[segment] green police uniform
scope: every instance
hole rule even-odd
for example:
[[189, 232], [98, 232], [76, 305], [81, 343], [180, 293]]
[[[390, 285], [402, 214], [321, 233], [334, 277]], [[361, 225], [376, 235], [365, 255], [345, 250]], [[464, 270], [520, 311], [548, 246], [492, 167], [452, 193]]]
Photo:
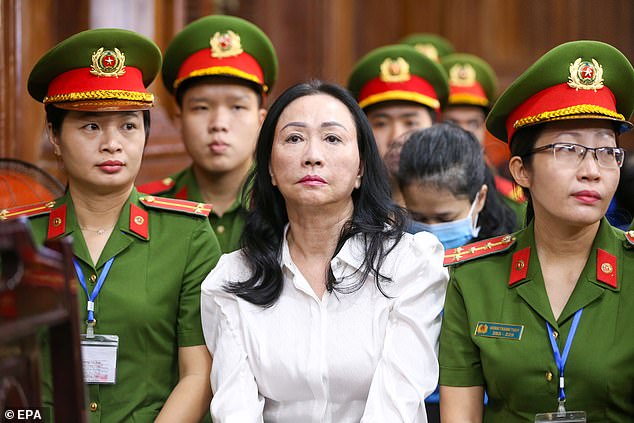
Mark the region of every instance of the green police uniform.
[[[119, 341], [116, 356], [115, 384], [87, 384], [88, 415], [90, 422], [153, 422], [179, 380], [179, 347], [204, 346], [200, 315], [200, 284], [219, 259], [220, 248], [207, 219], [211, 206], [187, 201], [140, 195], [133, 187], [131, 192], [103, 249], [97, 263], [93, 263], [75, 212], [70, 190], [61, 198], [51, 202], [0, 211], [0, 219], [5, 220], [23, 216], [29, 218], [35, 240], [40, 244], [50, 239], [72, 236], [76, 264], [85, 278], [87, 292], [93, 293], [100, 278], [105, 275], [104, 282], [94, 302], [94, 332], [98, 335], [118, 335]], [[144, 111], [152, 107], [153, 95], [146, 90], [162, 65], [160, 51], [152, 41], [131, 31], [104, 28], [85, 31], [68, 38], [47, 52], [34, 67], [29, 77], [28, 88], [32, 97], [50, 107], [88, 113]], [[78, 286], [77, 293], [81, 322], [87, 321], [89, 303], [84, 289]], [[44, 361], [43, 380], [50, 378], [50, 363]], [[50, 405], [51, 393], [45, 383], [44, 400]], [[84, 351], [84, 359], [95, 359], [95, 355]], [[112, 258], [110, 270], [105, 269]], [[81, 330], [88, 331], [85, 322]]]
[[[277, 78], [278, 61], [273, 45], [267, 36], [255, 25], [241, 18], [222, 15], [213, 15], [196, 20], [187, 26], [172, 40], [166, 52], [162, 72], [164, 86], [177, 97], [187, 85], [182, 83], [196, 78], [217, 76], [247, 83], [260, 95], [265, 95], [271, 89]], [[220, 243], [223, 252], [230, 252], [240, 248], [239, 241], [244, 225], [246, 206], [240, 199], [239, 192], [234, 203], [220, 216], [212, 212], [210, 220]], [[194, 201], [204, 201], [191, 166], [167, 178], [139, 186], [139, 191], [157, 195], [187, 199]]]
[[[565, 409], [571, 411], [585, 411], [589, 422], [634, 422], [634, 345], [631, 341], [634, 331], [631, 321], [634, 308], [634, 290], [631, 275], [634, 270], [634, 232], [624, 232], [613, 227], [602, 217], [583, 269], [560, 316], [555, 319], [546, 290], [536, 246], [533, 222], [516, 234], [480, 242], [446, 252], [445, 263], [452, 266], [440, 339], [440, 384], [447, 386], [483, 386], [490, 397], [484, 412], [484, 422], [534, 422], [536, 413], [557, 412], [560, 395], [560, 376], [565, 376]], [[633, 126], [627, 121], [634, 108], [631, 90], [634, 85], [634, 69], [625, 56], [612, 46], [594, 41], [577, 41], [559, 45], [544, 55], [514, 82], [497, 101], [487, 117], [487, 129], [499, 139], [508, 142], [521, 142], [514, 135], [523, 128], [555, 121], [575, 119], [595, 119], [612, 121], [616, 131], [621, 132]], [[553, 342], [562, 353], [577, 314], [582, 309], [563, 375], [556, 364]], [[614, 152], [615, 166], [619, 162]]]
[[448, 251], [445, 263], [452, 266], [440, 339], [440, 384], [450, 386], [484, 386], [489, 398], [484, 417], [484, 422], [533, 422], [536, 413], [556, 411], [558, 403], [558, 374], [545, 322], [549, 322], [557, 333], [558, 347], [563, 351], [574, 313], [583, 307], [581, 319], [571, 347], [565, 370], [567, 410], [585, 410], [589, 422], [631, 422], [634, 418], [634, 368], [631, 364], [634, 359], [634, 326], [630, 323], [634, 315], [634, 285], [630, 283], [634, 268], [634, 232], [627, 235], [614, 228], [604, 218], [594, 241], [590, 255], [577, 284], [559, 319], [554, 318], [546, 292], [537, 255], [532, 225], [512, 236], [503, 237]]
[[[2, 211], [7, 219], [29, 214], [34, 239], [39, 245], [52, 238], [72, 236], [74, 254], [86, 278], [87, 288], [91, 292], [108, 259], [114, 257], [113, 264], [95, 301], [96, 334], [113, 334], [119, 336], [115, 385], [87, 385], [88, 414], [91, 422], [153, 421], [179, 379], [178, 372], [178, 348], [204, 344], [200, 318], [200, 283], [215, 265], [220, 255], [220, 249], [206, 218], [210, 206], [177, 200], [143, 196], [134, 190], [124, 206], [118, 221], [97, 263], [93, 264], [75, 215], [72, 199], [68, 193], [54, 202], [24, 208]], [[79, 286], [77, 291], [81, 322], [86, 322], [86, 293]], [[169, 253], [179, 250], [182, 254]], [[45, 391], [45, 398], [52, 398]]]
[[[209, 220], [224, 254], [240, 248], [240, 238], [244, 227], [247, 210], [247, 203], [239, 196], [229, 208], [224, 212], [222, 216], [219, 216], [212, 210], [209, 216]], [[203, 199], [191, 166], [183, 170], [162, 180], [143, 185], [139, 187], [139, 191], [161, 196], [182, 199], [187, 199], [192, 201], [203, 202]]]

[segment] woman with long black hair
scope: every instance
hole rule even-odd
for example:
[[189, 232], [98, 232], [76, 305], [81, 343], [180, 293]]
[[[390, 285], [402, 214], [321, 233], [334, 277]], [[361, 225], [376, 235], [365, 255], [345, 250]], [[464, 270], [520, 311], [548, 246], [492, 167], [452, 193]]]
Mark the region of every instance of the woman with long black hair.
[[406, 219], [403, 211], [392, 203], [387, 176], [365, 115], [345, 89], [317, 81], [291, 87], [273, 104], [263, 124], [256, 149], [256, 166], [251, 176], [252, 210], [246, 223], [241, 250], [224, 256], [203, 284], [203, 324], [207, 345], [212, 355], [212, 417], [218, 421], [273, 422], [319, 421], [324, 422], [395, 421], [426, 422], [423, 398], [434, 390], [437, 380], [437, 363], [435, 351], [447, 275], [442, 266], [442, 245], [429, 233], [404, 234]]

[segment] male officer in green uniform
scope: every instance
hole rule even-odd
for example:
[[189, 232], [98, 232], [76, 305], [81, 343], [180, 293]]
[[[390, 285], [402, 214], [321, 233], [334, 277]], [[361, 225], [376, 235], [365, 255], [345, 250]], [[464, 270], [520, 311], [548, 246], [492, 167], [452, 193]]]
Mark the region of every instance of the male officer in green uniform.
[[410, 131], [430, 127], [436, 120], [441, 107], [446, 103], [449, 89], [445, 72], [440, 65], [417, 51], [414, 47], [406, 45], [390, 45], [373, 50], [359, 60], [353, 69], [348, 81], [348, 87], [366, 114], [373, 130], [379, 152], [390, 172], [393, 198], [398, 204], [405, 205], [395, 176], [398, 170], [400, 151], [404, 141], [400, 137]]
[[[439, 61], [448, 74], [450, 91], [447, 105], [442, 112], [442, 120], [452, 122], [475, 135], [483, 146], [485, 135], [485, 118], [496, 96], [497, 84], [497, 79], [493, 70], [483, 59], [470, 54], [454, 53], [443, 56]], [[524, 225], [525, 209], [523, 194], [521, 188], [509, 180], [499, 176], [494, 168], [489, 167], [497, 190], [505, 204], [515, 212], [517, 220], [517, 230]]]
[[[80, 286], [77, 291], [82, 334], [82, 356], [88, 403], [87, 414], [91, 422], [156, 421], [198, 422], [208, 411], [211, 394], [209, 379], [211, 359], [205, 345], [200, 321], [200, 285], [222, 253], [207, 218], [211, 205], [140, 194], [134, 187], [148, 135], [153, 95], [145, 90], [160, 69], [161, 57], [158, 47], [151, 41], [131, 31], [104, 28], [82, 32], [63, 41], [45, 54], [34, 67], [28, 81], [29, 94], [46, 105], [47, 131], [54, 153], [63, 165], [68, 181], [66, 194], [50, 202], [1, 210], [0, 220], [28, 217], [35, 241], [39, 244], [60, 237], [72, 237], [75, 269]], [[46, 382], [50, 377], [49, 354], [43, 353], [44, 403], [53, 407], [50, 386]]]
[[[614, 229], [604, 216], [617, 184], [625, 152], [617, 146], [617, 135], [633, 127], [628, 121], [634, 109], [634, 69], [624, 55], [610, 45], [594, 41], [576, 41], [560, 45], [544, 55], [505, 90], [487, 117], [486, 126], [494, 136], [511, 144], [510, 170], [518, 184], [529, 190], [528, 205], [529, 226], [519, 232], [446, 251], [445, 262], [451, 269], [440, 341], [441, 410], [444, 422], [473, 421], [496, 422], [634, 422], [634, 385], [632, 313], [634, 309], [634, 233]], [[485, 389], [490, 400], [483, 410], [482, 399]]]
[[238, 249], [247, 206], [240, 194], [251, 166], [259, 129], [266, 113], [263, 105], [264, 97], [276, 81], [278, 64], [275, 51], [268, 37], [256, 25], [236, 17], [215, 15], [202, 18], [186, 26], [172, 41], [166, 51], [162, 73], [164, 85], [175, 97], [179, 107], [178, 119], [185, 147], [193, 162], [191, 166], [165, 179], [139, 186], [139, 192], [205, 202], [213, 204], [210, 220], [224, 253]]

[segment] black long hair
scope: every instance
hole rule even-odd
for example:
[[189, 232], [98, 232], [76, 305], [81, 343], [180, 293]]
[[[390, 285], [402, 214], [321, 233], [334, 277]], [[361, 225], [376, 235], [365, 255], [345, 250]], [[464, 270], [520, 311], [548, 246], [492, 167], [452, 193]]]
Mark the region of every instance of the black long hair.
[[418, 182], [422, 182], [450, 192], [457, 197], [466, 195], [471, 203], [475, 202], [476, 195], [485, 183], [488, 188], [485, 204], [479, 215], [478, 222], [481, 228], [477, 239], [484, 239], [513, 232], [516, 226], [516, 218], [514, 212], [502, 201], [501, 196], [496, 189], [493, 174], [486, 164], [480, 144], [473, 134], [452, 123], [446, 122], [434, 125], [429, 128], [416, 131], [410, 134], [401, 152], [399, 171], [397, 177], [402, 191], [405, 186]]
[[[537, 124], [539, 125], [530, 126], [518, 129], [513, 136], [509, 145], [511, 157], [515, 156], [519, 156], [522, 160], [525, 166], [530, 166], [532, 159], [531, 153], [544, 127], [544, 124]], [[521, 187], [527, 203], [524, 226], [528, 225], [534, 217], [534, 209], [529, 188]]]
[[352, 192], [354, 208], [352, 217], [344, 226], [339, 237], [333, 257], [339, 252], [347, 240], [359, 234], [363, 236], [366, 254], [360, 271], [359, 282], [342, 288], [337, 285], [342, 281], [337, 280], [329, 267], [326, 287], [331, 292], [351, 293], [362, 287], [371, 274], [379, 290], [386, 295], [381, 285], [390, 280], [379, 272], [386, 256], [401, 239], [406, 223], [406, 212], [392, 202], [387, 171], [379, 155], [371, 129], [365, 115], [351, 95], [344, 89], [336, 85], [316, 80], [291, 86], [272, 105], [262, 125], [255, 152], [255, 165], [247, 180], [243, 194], [251, 203], [241, 240], [242, 252], [251, 270], [251, 275], [246, 281], [229, 281], [224, 289], [251, 303], [265, 307], [274, 305], [283, 290], [283, 277], [280, 261], [283, 243], [284, 228], [288, 221], [285, 201], [278, 188], [272, 185], [269, 170], [269, 166], [276, 127], [281, 114], [290, 103], [299, 98], [310, 95], [325, 94], [342, 103], [349, 109], [356, 126], [358, 147], [363, 170], [360, 187]]

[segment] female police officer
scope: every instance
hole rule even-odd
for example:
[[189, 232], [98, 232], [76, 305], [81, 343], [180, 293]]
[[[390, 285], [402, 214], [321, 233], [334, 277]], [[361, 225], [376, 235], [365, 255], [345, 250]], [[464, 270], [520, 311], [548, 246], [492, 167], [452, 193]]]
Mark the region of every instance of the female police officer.
[[[446, 301], [440, 347], [441, 413], [445, 422], [490, 422], [549, 421], [555, 412], [560, 421], [632, 421], [634, 417], [634, 367], [630, 366], [634, 358], [633, 329], [629, 315], [634, 308], [634, 287], [627, 275], [634, 272], [634, 238], [611, 227], [603, 217], [617, 186], [624, 153], [618, 146], [618, 134], [631, 127], [627, 120], [634, 107], [634, 70], [628, 60], [614, 47], [595, 41], [579, 41], [562, 44], [543, 56], [510, 86], [494, 106], [487, 119], [488, 130], [511, 145], [510, 169], [515, 181], [525, 189], [529, 199], [527, 228], [520, 232], [448, 251], [444, 262], [453, 266]], [[489, 403], [483, 411], [483, 391], [489, 394]]]
[[55, 154], [63, 165], [68, 181], [66, 194], [53, 202], [3, 211], [4, 217], [28, 216], [37, 243], [61, 236], [73, 236], [76, 272], [83, 289], [78, 291], [84, 333], [82, 344], [85, 380], [88, 385], [90, 420], [103, 422], [198, 421], [207, 410], [211, 394], [208, 379], [210, 358], [205, 347], [200, 322], [200, 283], [219, 257], [219, 246], [207, 219], [209, 205], [139, 195], [133, 184], [140, 167], [142, 155], [149, 129], [149, 111], [154, 97], [145, 90], [160, 68], [161, 53], [153, 42], [133, 32], [115, 29], [96, 29], [74, 35], [44, 54], [31, 72], [28, 88], [31, 95], [46, 105], [48, 134]]

